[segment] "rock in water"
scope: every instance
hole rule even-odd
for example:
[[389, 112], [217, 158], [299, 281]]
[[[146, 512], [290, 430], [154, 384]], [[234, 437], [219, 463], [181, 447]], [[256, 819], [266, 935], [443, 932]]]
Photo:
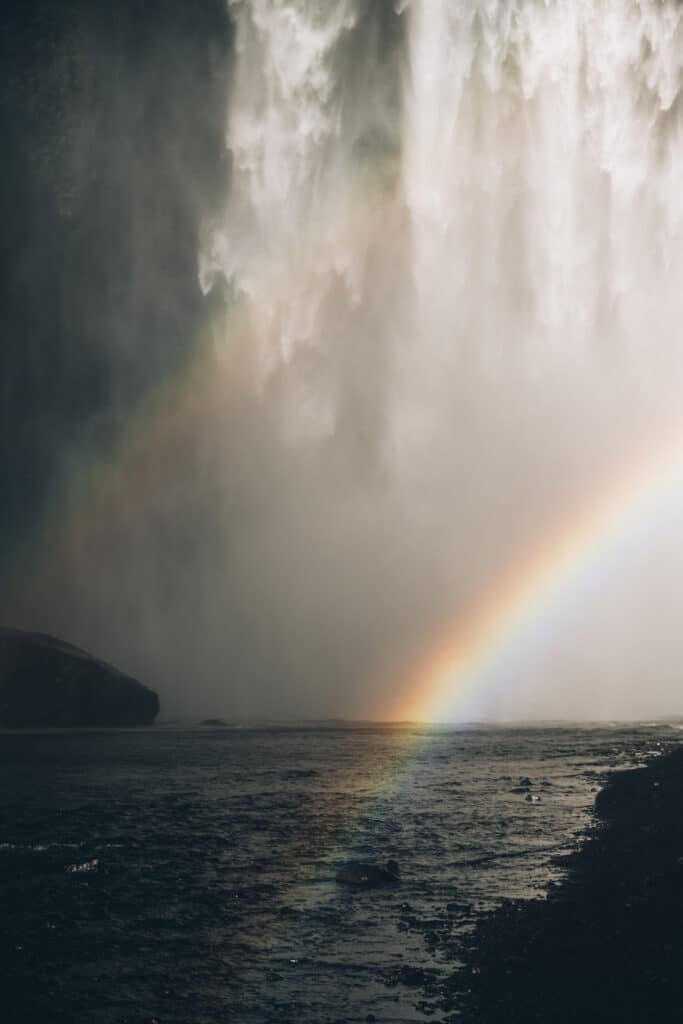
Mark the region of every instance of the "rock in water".
[[372, 887], [400, 882], [399, 864], [394, 860], [388, 860], [386, 867], [358, 862], [349, 862], [339, 868], [336, 874], [336, 882], [353, 886]]
[[158, 695], [130, 677], [78, 648], [49, 636], [0, 627], [0, 728], [23, 728], [106, 726], [138, 726], [151, 725], [159, 711]]

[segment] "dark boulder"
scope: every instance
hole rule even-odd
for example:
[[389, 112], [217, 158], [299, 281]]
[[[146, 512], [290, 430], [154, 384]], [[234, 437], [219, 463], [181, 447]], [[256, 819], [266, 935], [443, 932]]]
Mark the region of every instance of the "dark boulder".
[[0, 627], [0, 728], [21, 728], [113, 726], [138, 726], [151, 725], [159, 711], [158, 695], [130, 677], [78, 648], [49, 636]]
[[389, 860], [385, 867], [359, 862], [349, 862], [340, 867], [336, 874], [336, 881], [342, 884], [361, 887], [372, 887], [400, 882], [399, 864], [394, 860]]

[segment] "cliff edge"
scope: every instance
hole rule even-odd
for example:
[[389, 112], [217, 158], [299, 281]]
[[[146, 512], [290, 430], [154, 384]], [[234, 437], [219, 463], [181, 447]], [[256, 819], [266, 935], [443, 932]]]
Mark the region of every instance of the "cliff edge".
[[159, 700], [157, 694], [112, 666], [71, 645], [49, 636], [0, 627], [0, 728], [82, 727], [99, 726], [150, 726], [159, 712]]

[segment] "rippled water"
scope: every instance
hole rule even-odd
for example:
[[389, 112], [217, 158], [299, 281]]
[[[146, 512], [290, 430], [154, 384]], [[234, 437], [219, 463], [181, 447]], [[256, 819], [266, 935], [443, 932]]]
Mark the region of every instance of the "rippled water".
[[[148, 731], [0, 736], [0, 969], [6, 1022], [193, 1022], [261, 1022], [420, 1021], [439, 1011], [439, 982], [457, 966], [458, 936], [480, 912], [505, 898], [537, 895], [560, 871], [553, 859], [574, 847], [588, 824], [595, 791], [608, 767], [626, 766], [667, 744], [675, 734], [663, 725], [635, 728], [428, 731], [424, 729], [157, 729]], [[335, 868], [349, 857], [384, 862], [390, 854], [400, 860], [400, 887], [352, 892], [335, 884]], [[538, 802], [530, 802], [519, 781], [527, 776]]]

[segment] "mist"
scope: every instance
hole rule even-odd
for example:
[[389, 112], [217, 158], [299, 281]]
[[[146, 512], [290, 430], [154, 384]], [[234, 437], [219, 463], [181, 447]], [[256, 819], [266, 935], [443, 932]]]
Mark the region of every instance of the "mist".
[[[4, 480], [1, 617], [6, 624], [53, 633], [109, 659], [159, 690], [164, 717], [289, 718], [383, 718], [414, 685], [417, 666], [506, 573], [680, 437], [683, 181], [681, 6], [674, 2], [484, 3], [275, 0], [204, 3], [123, 5], [117, 17], [97, 5], [29, 5], [8, 17], [14, 42], [3, 110], [14, 190], [3, 212], [2, 468]], [[683, 713], [683, 638], [676, 616], [683, 597], [682, 488], [677, 486], [623, 541], [587, 566], [557, 604], [458, 706], [456, 718], [636, 718]]]

